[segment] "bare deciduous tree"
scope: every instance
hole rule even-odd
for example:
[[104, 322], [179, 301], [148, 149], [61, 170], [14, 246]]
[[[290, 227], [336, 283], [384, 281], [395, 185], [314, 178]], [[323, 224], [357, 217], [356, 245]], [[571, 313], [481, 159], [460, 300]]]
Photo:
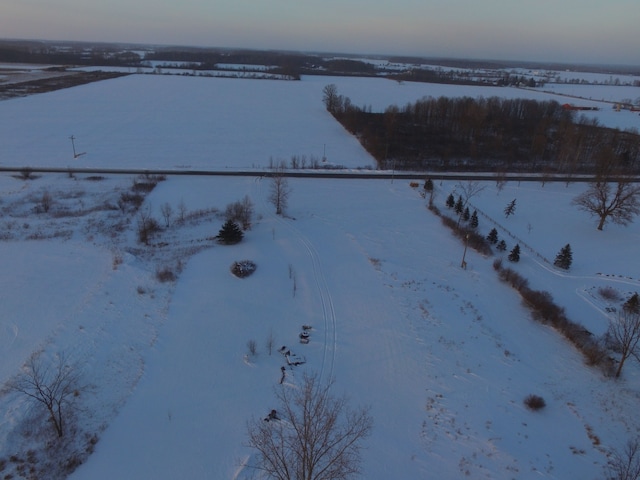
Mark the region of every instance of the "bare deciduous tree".
[[458, 182], [456, 185], [456, 189], [460, 190], [464, 202], [464, 206], [467, 206], [467, 204], [470, 200], [472, 198], [483, 191], [486, 187], [486, 185], [481, 184], [481, 182], [473, 180], [469, 180], [465, 182]]
[[614, 223], [622, 225], [626, 225], [632, 222], [634, 216], [640, 214], [640, 185], [624, 180], [618, 181], [615, 188], [607, 181], [598, 179], [590, 185], [586, 191], [575, 198], [572, 202], [580, 208], [599, 218], [597, 229], [602, 230], [608, 218]]
[[171, 206], [168, 202], [165, 202], [161, 207], [161, 213], [164, 219], [166, 228], [167, 227], [171, 226], [170, 225], [173, 213], [173, 210]]
[[276, 168], [273, 174], [269, 199], [271, 203], [275, 206], [277, 215], [282, 215], [286, 209], [288, 204], [288, 200], [292, 189], [289, 186], [287, 178], [284, 176], [284, 172], [282, 168]]
[[337, 86], [334, 84], [327, 84], [323, 89], [323, 102], [326, 108], [329, 112], [333, 114], [337, 109], [340, 103], [340, 101]]
[[251, 227], [253, 217], [254, 209], [253, 203], [247, 194], [241, 201], [237, 201], [227, 205], [225, 213], [225, 218], [239, 224], [243, 230], [249, 230]]
[[625, 362], [629, 357], [633, 356], [640, 362], [640, 314], [631, 310], [626, 309], [622, 309], [615, 320], [610, 320], [609, 327], [607, 333], [608, 339], [615, 351], [621, 355], [615, 375], [616, 378], [620, 376]]
[[44, 213], [48, 213], [53, 203], [53, 198], [51, 194], [46, 190], [45, 190], [42, 195], [39, 202], [39, 206], [42, 212]]
[[297, 390], [287, 386], [280, 387], [275, 391], [280, 404], [280, 410], [275, 411], [265, 420], [255, 419], [248, 424], [249, 445], [258, 451], [260, 460], [259, 467], [271, 478], [279, 480], [345, 480], [359, 472], [361, 457], [361, 441], [370, 434], [373, 422], [368, 408], [349, 409], [346, 397], [335, 397], [330, 394], [331, 383], [322, 386], [317, 375], [305, 375], [302, 385]]
[[269, 355], [271, 355], [275, 344], [275, 339], [272, 328], [271, 330], [270, 328], [266, 341], [266, 348], [268, 352]]
[[637, 439], [629, 441], [622, 452], [614, 451], [609, 459], [608, 470], [608, 478], [612, 480], [636, 480], [640, 479], [640, 439]]
[[146, 245], [148, 245], [152, 235], [159, 231], [160, 231], [160, 226], [157, 220], [151, 215], [151, 205], [147, 205], [146, 208], [139, 209], [138, 216], [138, 227], [137, 225], [138, 240]]
[[187, 211], [187, 207], [183, 199], [181, 199], [179, 204], [178, 205], [178, 217], [180, 222], [184, 223], [184, 222], [186, 218]]
[[59, 354], [56, 359], [49, 363], [39, 354], [34, 354], [29, 359], [18, 376], [8, 382], [7, 388], [25, 395], [38, 402], [45, 407], [58, 437], [63, 437], [65, 430], [66, 419], [74, 401], [87, 387], [81, 383], [81, 377], [79, 369], [75, 366], [69, 363], [65, 354]]
[[[461, 192], [460, 196], [463, 201], [463, 209], [467, 206], [468, 202], [475, 196], [483, 191], [486, 187], [486, 185], [482, 185], [479, 181], [471, 180], [464, 182], [460, 182], [456, 184], [456, 189]], [[458, 225], [459, 225], [461, 218], [460, 214], [458, 220]]]

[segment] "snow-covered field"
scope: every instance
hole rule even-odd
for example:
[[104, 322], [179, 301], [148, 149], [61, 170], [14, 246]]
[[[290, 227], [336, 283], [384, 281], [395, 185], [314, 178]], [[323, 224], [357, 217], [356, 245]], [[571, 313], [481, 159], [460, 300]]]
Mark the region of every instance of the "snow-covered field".
[[[173, 206], [172, 222], [145, 247], [136, 241], [137, 214], [117, 209], [118, 199], [132, 188], [131, 177], [46, 174], [28, 180], [4, 172], [0, 177], [0, 256], [3, 266], [0, 312], [0, 382], [8, 380], [34, 351], [68, 353], [92, 387], [80, 395], [76, 421], [82, 435], [99, 437], [94, 453], [71, 475], [71, 479], [258, 479], [246, 441], [245, 421], [270, 412], [285, 359], [275, 349], [270, 356], [265, 345], [270, 334], [307, 362], [286, 370], [285, 388], [295, 388], [306, 369], [335, 380], [334, 392], [348, 394], [353, 405], [371, 405], [375, 425], [363, 457], [363, 478], [603, 479], [607, 456], [637, 435], [640, 368], [629, 362], [618, 382], [585, 365], [581, 354], [550, 328], [534, 322], [514, 291], [498, 281], [490, 259], [468, 250], [466, 270], [459, 268], [464, 248], [427, 208], [419, 190], [400, 180], [289, 179], [292, 192], [286, 217], [277, 217], [268, 201], [270, 180], [259, 177], [167, 177], [146, 197], [142, 208], [163, 223], [161, 205]], [[269, 157], [288, 159], [292, 154], [321, 156], [325, 145], [328, 161], [352, 168], [374, 165], [364, 150], [322, 109], [321, 88], [330, 81], [357, 104], [402, 104], [445, 87], [405, 84], [379, 79], [305, 78], [302, 83], [151, 76], [133, 76], [0, 103], [1, 166], [59, 166], [237, 168], [266, 167]], [[640, 224], [596, 230], [594, 221], [570, 204], [584, 185], [509, 183], [500, 191], [489, 181], [471, 203], [482, 212], [479, 229], [486, 234], [495, 224], [511, 249], [517, 240], [530, 246], [513, 267], [528, 278], [533, 288], [548, 290], [573, 320], [599, 335], [606, 329], [609, 304], [597, 291], [610, 286], [624, 299], [640, 288], [637, 258]], [[47, 440], [34, 432], [38, 411], [16, 394], [0, 395], [0, 465], [14, 476], [20, 459]], [[238, 246], [220, 246], [211, 239], [222, 225], [224, 206], [247, 195], [255, 202], [255, 223]], [[546, 264], [566, 242], [571, 244], [575, 260], [568, 274]], [[238, 280], [228, 271], [233, 261], [248, 259], [257, 263], [256, 273]], [[442, 208], [455, 183], [435, 181], [436, 205]], [[522, 403], [528, 394], [542, 395], [548, 406], [531, 413]], [[178, 274], [177, 281], [161, 283], [155, 273], [166, 268]], [[310, 344], [298, 343], [302, 325], [312, 325]], [[73, 161], [69, 135], [77, 137], [76, 147], [87, 154]], [[516, 198], [516, 214], [505, 219], [502, 209]], [[42, 210], [45, 191], [54, 199], [47, 213]], [[247, 341], [256, 340], [258, 355], [248, 355]], [[178, 221], [179, 204], [186, 208], [185, 222]]]
[[[620, 128], [640, 128], [640, 116], [635, 112], [613, 110], [611, 104], [593, 100], [580, 100], [550, 93], [506, 87], [475, 87], [398, 82], [380, 78], [324, 77], [304, 77], [300, 82], [170, 76], [133, 75], [126, 77], [3, 102], [0, 112], [0, 128], [2, 143], [0, 166], [65, 167], [71, 166], [112, 168], [116, 167], [182, 169], [242, 169], [263, 168], [269, 165], [271, 159], [288, 161], [293, 155], [306, 156], [308, 166], [312, 160], [326, 158], [328, 163], [349, 168], [374, 166], [374, 162], [355, 139], [333, 120], [322, 104], [322, 89], [326, 84], [335, 83], [340, 94], [350, 97], [354, 104], [382, 111], [390, 105], [404, 106], [425, 96], [521, 97], [600, 107], [600, 111], [584, 112], [604, 125]], [[589, 97], [617, 101], [630, 96], [627, 87], [590, 86]], [[74, 160], [70, 138], [73, 134], [77, 153], [87, 153]]]

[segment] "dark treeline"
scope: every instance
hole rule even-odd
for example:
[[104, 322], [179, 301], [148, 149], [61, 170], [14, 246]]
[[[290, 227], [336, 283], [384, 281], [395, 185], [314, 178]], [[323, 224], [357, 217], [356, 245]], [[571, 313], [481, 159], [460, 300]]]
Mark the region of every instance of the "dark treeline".
[[44, 64], [63, 65], [108, 66], [138, 66], [141, 59], [140, 55], [130, 50], [105, 45], [91, 47], [87, 44], [70, 44], [62, 48], [54, 46], [48, 42], [30, 41], [5, 41], [0, 43], [0, 61], [10, 63]]
[[235, 64], [258, 65], [280, 67], [280, 69], [298, 72], [312, 64], [315, 58], [302, 54], [268, 51], [214, 49], [184, 48], [162, 48], [146, 53], [143, 60], [157, 60], [167, 62], [185, 63], [197, 70], [205, 70], [216, 69], [218, 64]]
[[537, 101], [528, 99], [427, 97], [403, 107], [391, 106], [383, 113], [373, 113], [370, 108], [354, 106], [349, 99], [333, 92], [330, 101], [327, 96], [328, 86], [325, 90], [325, 106], [349, 131], [357, 136], [362, 144], [377, 160], [380, 168], [386, 169], [494, 171], [498, 172], [593, 173], [637, 173], [640, 169], [640, 136], [637, 131], [623, 131], [599, 126], [596, 121], [581, 117], [576, 119], [575, 112], [564, 108], [556, 101]]
[[[269, 73], [278, 73], [296, 79], [303, 75], [356, 76], [377, 76], [383, 74], [390, 78], [400, 81], [463, 84], [477, 84], [496, 83], [494, 79], [483, 80], [471, 71], [460, 71], [414, 68], [399, 72], [395, 69], [387, 70], [382, 66], [377, 67], [372, 63], [355, 57], [351, 58], [344, 56], [335, 57], [317, 54], [267, 50], [233, 49], [177, 46], [167, 47], [154, 47], [139, 45], [110, 44], [77, 42], [61, 42], [0, 40], [0, 62], [33, 64], [140, 67], [148, 66], [151, 61], [162, 62], [161, 67], [187, 69], [195, 71], [224, 70], [226, 64], [247, 65], [250, 71], [252, 65], [257, 65], [273, 67]], [[520, 84], [522, 79], [506, 76], [502, 84]]]

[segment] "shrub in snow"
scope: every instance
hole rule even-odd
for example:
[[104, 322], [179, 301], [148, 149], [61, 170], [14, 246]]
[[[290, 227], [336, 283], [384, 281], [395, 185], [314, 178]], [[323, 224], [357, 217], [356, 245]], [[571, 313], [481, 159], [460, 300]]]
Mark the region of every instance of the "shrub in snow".
[[527, 279], [510, 268], [502, 268], [502, 261], [494, 261], [493, 266], [501, 280], [509, 284], [521, 294], [524, 304], [531, 309], [533, 319], [542, 323], [551, 325], [566, 338], [584, 354], [589, 365], [598, 366], [608, 375], [612, 374], [613, 368], [613, 363], [601, 341], [594, 337], [590, 332], [581, 325], [570, 320], [567, 316], [563, 308], [554, 303], [552, 296], [549, 292], [536, 290], [529, 288]]
[[157, 280], [163, 283], [168, 282], [172, 282], [176, 280], [177, 276], [171, 268], [165, 266], [156, 270], [156, 276]]
[[148, 244], [152, 236], [161, 230], [161, 226], [157, 220], [149, 215], [148, 212], [141, 212], [138, 219], [138, 230], [137, 228], [138, 238], [139, 242], [146, 244]]
[[546, 406], [546, 403], [544, 399], [538, 395], [530, 394], [524, 400], [524, 404], [531, 410], [535, 411], [540, 410]]
[[237, 261], [232, 264], [231, 268], [231, 272], [236, 276], [240, 278], [244, 278], [249, 276], [256, 270], [257, 266], [253, 261], [247, 260]]
[[608, 287], [600, 287], [598, 290], [599, 295], [604, 299], [608, 300], [615, 301], [619, 300], [619, 295], [616, 289], [606, 286]]

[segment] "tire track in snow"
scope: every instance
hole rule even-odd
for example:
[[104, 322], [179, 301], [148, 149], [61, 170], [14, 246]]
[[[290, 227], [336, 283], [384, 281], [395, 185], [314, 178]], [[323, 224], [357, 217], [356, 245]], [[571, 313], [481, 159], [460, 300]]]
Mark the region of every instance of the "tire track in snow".
[[[312, 242], [289, 221], [271, 212], [262, 195], [258, 195], [262, 203], [271, 218], [289, 230], [303, 246], [309, 255], [312, 264], [314, 279], [318, 292], [321, 304], [324, 327], [324, 345], [322, 361], [319, 373], [319, 379], [322, 381], [325, 375], [325, 370], [328, 370], [328, 378], [332, 378], [334, 370], [337, 342], [336, 314], [332, 297], [322, 267], [322, 263], [319, 255]], [[254, 183], [259, 193], [261, 193], [262, 177], [257, 177]]]

